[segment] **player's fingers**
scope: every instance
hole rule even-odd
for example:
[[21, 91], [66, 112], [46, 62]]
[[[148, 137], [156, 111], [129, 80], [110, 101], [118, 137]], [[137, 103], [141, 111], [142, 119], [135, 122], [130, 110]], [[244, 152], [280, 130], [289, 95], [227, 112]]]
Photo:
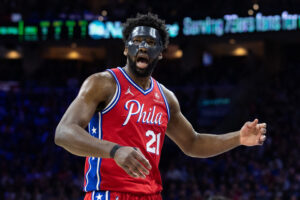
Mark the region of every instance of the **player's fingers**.
[[261, 146], [266, 139], [266, 136], [265, 135], [261, 135], [258, 142]]
[[266, 124], [264, 123], [260, 123], [262, 124], [257, 124], [256, 126], [256, 130], [260, 132], [258, 133], [265, 134], [266, 134]]
[[136, 147], [134, 147], [135, 150], [143, 155], [140, 149]]
[[246, 122], [247, 129], [248, 128], [252, 128], [251, 124], [252, 123], [248, 121], [249, 122]]
[[152, 167], [149, 162], [138, 148], [137, 147], [136, 155], [135, 153], [135, 158], [143, 164], [146, 168], [151, 169]]
[[139, 171], [137, 167], [133, 167], [129, 170], [131, 170], [131, 172], [137, 175], [137, 178], [145, 178], [145, 175], [141, 172]]
[[143, 178], [147, 178], [146, 177], [136, 166], [132, 165], [133, 166], [129, 169], [138, 176], [137, 177]]
[[255, 125], [259, 128], [266, 128], [266, 123], [261, 123], [259, 124]]
[[139, 176], [128, 167], [126, 166], [123, 167], [123, 168], [125, 172], [129, 175], [134, 178], [138, 178]]
[[252, 122], [251, 123], [251, 127], [256, 127], [256, 126], [258, 123], [258, 119], [256, 119]]
[[144, 174], [148, 175], [149, 173], [149, 172], [141, 163], [136, 160], [133, 161], [134, 165], [138, 168], [138, 170]]
[[137, 177], [145, 178], [145, 176], [141, 170], [139, 169], [138, 164], [142, 165], [134, 158], [132, 158], [128, 164], [129, 170], [130, 170], [136, 174], [139, 176]]
[[251, 129], [256, 127], [258, 121], [256, 118], [254, 121], [250, 122], [251, 121], [246, 122], [247, 129], [248, 128], [250, 128]]

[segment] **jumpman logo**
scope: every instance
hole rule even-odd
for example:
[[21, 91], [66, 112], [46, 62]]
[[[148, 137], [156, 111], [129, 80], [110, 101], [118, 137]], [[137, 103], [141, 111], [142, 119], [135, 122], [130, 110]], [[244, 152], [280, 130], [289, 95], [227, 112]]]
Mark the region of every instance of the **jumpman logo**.
[[126, 94], [131, 94], [133, 96], [135, 95], [131, 92], [130, 87], [130, 85], [125, 93]]

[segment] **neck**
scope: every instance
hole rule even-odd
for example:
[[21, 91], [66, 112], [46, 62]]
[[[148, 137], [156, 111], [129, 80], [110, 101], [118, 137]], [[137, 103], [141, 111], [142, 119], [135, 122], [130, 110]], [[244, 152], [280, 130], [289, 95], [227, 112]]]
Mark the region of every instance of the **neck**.
[[150, 76], [143, 77], [139, 77], [134, 74], [130, 68], [129, 66], [128, 68], [128, 64], [123, 68], [128, 75], [129, 75], [132, 80], [142, 88], [145, 90], [147, 90], [150, 86], [151, 83]]

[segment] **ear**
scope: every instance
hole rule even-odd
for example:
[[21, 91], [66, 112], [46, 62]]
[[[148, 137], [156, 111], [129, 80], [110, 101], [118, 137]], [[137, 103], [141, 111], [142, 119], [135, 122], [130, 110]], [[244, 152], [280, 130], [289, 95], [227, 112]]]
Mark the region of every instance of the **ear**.
[[161, 52], [158, 57], [158, 58], [160, 61], [163, 57], [162, 52]]
[[126, 57], [128, 54], [128, 47], [126, 45], [123, 53]]

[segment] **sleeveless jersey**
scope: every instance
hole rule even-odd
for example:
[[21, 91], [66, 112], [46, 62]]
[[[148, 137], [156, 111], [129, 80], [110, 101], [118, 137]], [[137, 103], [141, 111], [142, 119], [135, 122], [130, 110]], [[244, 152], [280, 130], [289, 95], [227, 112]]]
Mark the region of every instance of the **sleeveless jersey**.
[[158, 166], [160, 161], [161, 151], [169, 118], [169, 107], [165, 96], [159, 83], [151, 77], [151, 84], [148, 90], [144, 90], [136, 84], [122, 68], [118, 67], [113, 69], [107, 69], [113, 76], [117, 85], [114, 97], [102, 112], [95, 113], [88, 126], [88, 130], [91, 135], [99, 139], [114, 142], [122, 146], [138, 147], [146, 158], [148, 159], [152, 167], [145, 179], [131, 177], [110, 158], [103, 158], [87, 157], [85, 164], [84, 192], [103, 190], [141, 194], [151, 194], [160, 192], [162, 189], [162, 182]]

